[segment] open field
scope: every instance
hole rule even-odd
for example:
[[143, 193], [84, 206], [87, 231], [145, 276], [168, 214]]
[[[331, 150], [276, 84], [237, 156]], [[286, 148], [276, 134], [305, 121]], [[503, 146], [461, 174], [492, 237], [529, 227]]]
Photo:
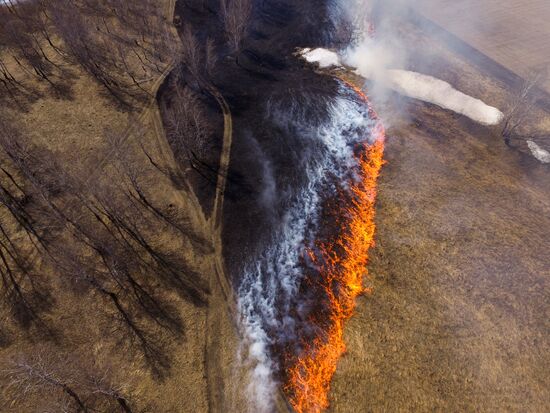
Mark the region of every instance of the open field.
[[[56, 306], [47, 315], [47, 321], [63, 332], [66, 350], [90, 356], [94, 363], [112, 363], [116, 370], [116, 378], [132, 387], [133, 401], [139, 408], [175, 413], [205, 411], [242, 410], [241, 407], [228, 407], [227, 403], [233, 403], [240, 396], [224, 391], [227, 382], [235, 377], [236, 335], [222, 294], [218, 287], [215, 264], [221, 261], [220, 251], [196, 251], [186, 236], [170, 240], [167, 235], [166, 241], [173, 249], [184, 252], [185, 258], [209, 286], [208, 306], [197, 307], [171, 294], [166, 299], [177, 304], [176, 316], [181, 317], [184, 332], [182, 336], [165, 344], [165, 349], [170, 355], [170, 370], [168, 376], [161, 381], [142, 365], [132, 349], [123, 347], [114, 327], [98, 321], [98, 316], [107, 306], [99, 297], [93, 296], [83, 299], [74, 295], [56, 274], [47, 274], [51, 291], [57, 297]], [[150, 99], [132, 113], [121, 111], [92, 77], [75, 66], [70, 68], [74, 76], [71, 100], [46, 96], [29, 105], [27, 112], [13, 112], [18, 125], [34, 144], [51, 150], [67, 172], [86, 177], [85, 183], [92, 186], [97, 182], [113, 180], [116, 172], [112, 162], [116, 154], [108, 149], [107, 134], [111, 134], [122, 137], [123, 151], [140, 166], [141, 178], [153, 181], [147, 188], [164, 208], [175, 208], [183, 213], [196, 234], [208, 239], [211, 229], [192, 195], [181, 188], [175, 188], [172, 182], [158, 173], [150, 164], [141, 149], [141, 144], [155, 160], [165, 168], [178, 169], [167, 144], [155, 97], [158, 89], [172, 67], [167, 63], [165, 72], [143, 76], [150, 80], [141, 84], [150, 92]], [[44, 340], [14, 329], [2, 318], [0, 322], [0, 331], [10, 339], [0, 343], [0, 365], [8, 365], [8, 360], [19, 357], [21, 353], [31, 354], [37, 341]], [[168, 20], [172, 20], [175, 0], [165, 0], [161, 4]], [[22, 411], [19, 405], [5, 406], [6, 399], [0, 391], [0, 411]], [[30, 396], [28, 402], [37, 411], [43, 408], [40, 401]]]
[[[347, 354], [340, 360], [331, 391], [331, 412], [423, 412], [427, 411], [542, 412], [550, 405], [550, 321], [550, 207], [549, 166], [540, 164], [528, 154], [523, 141], [513, 143], [520, 151], [506, 147], [496, 129], [481, 127], [461, 116], [436, 107], [392, 95], [385, 102], [372, 101], [388, 130], [385, 166], [379, 181], [376, 243], [369, 266], [371, 294], [360, 297], [356, 313], [346, 327]], [[216, 137], [222, 146], [210, 207], [186, 176], [186, 169], [167, 139], [158, 89], [174, 65], [167, 61], [164, 72], [143, 76], [151, 97], [132, 113], [121, 111], [90, 76], [75, 66], [71, 100], [46, 96], [29, 105], [28, 111], [14, 115], [14, 124], [38, 146], [49, 148], [65, 169], [82, 179], [83, 187], [120, 180], [118, 150], [124, 153], [126, 162], [138, 166], [140, 182], [162, 212], [175, 210], [187, 230], [179, 232], [164, 226], [154, 240], [166, 248], [166, 256], [182, 256], [181, 264], [206, 288], [204, 304], [195, 305], [178, 295], [176, 289], [163, 289], [159, 272], [151, 271], [151, 287], [181, 321], [181, 334], [159, 334], [158, 340], [169, 361], [165, 376], [154, 376], [132, 344], [123, 340], [108, 303], [98, 292], [85, 293], [67, 287], [67, 280], [45, 266], [44, 278], [57, 300], [44, 317], [60, 334], [47, 339], [32, 330], [17, 329], [0, 314], [0, 367], [24, 353], [32, 354], [59, 338], [59, 354], [74, 354], [112, 370], [115, 381], [128, 391], [133, 412], [186, 413], [247, 412], [245, 389], [249, 365], [241, 359], [243, 350], [228, 274], [249, 251], [238, 240], [255, 241], [240, 223], [249, 220], [262, 232], [248, 189], [241, 181], [241, 175], [250, 179], [253, 190], [270, 176], [259, 167], [270, 159], [250, 149], [250, 135], [282, 158], [276, 162], [284, 173], [296, 170], [286, 158], [292, 159], [292, 139], [278, 141], [259, 105], [268, 93], [294, 91], [310, 87], [329, 88], [329, 76], [282, 63], [278, 69], [261, 67], [268, 56], [253, 59], [245, 55], [237, 66], [222, 60], [221, 81], [212, 85], [213, 121], [225, 126]], [[519, 1], [503, 6], [492, 0], [452, 2], [445, 0], [430, 0], [432, 7], [418, 6], [422, 13], [521, 76], [543, 63], [550, 63], [550, 7], [540, 0]], [[440, 41], [407, 22], [400, 26], [415, 54], [410, 60], [411, 69], [444, 79], [463, 91], [505, 111], [510, 95], [506, 85]], [[0, 386], [0, 412], [44, 411], [40, 390], [18, 405], [2, 397], [8, 386]], [[534, 109], [528, 126], [541, 135], [550, 135], [550, 119], [541, 107]], [[162, 0], [168, 20], [172, 22], [175, 0]], [[214, 34], [220, 28], [219, 18], [204, 10], [211, 22]], [[283, 396], [278, 398], [277, 411], [289, 412]], [[110, 145], [112, 136], [120, 138], [117, 145]], [[257, 164], [247, 159], [252, 153]], [[546, 148], [550, 141], [541, 139]]]
[[333, 412], [431, 411], [541, 412], [550, 404], [548, 362], [548, 305], [550, 268], [547, 261], [550, 202], [550, 192], [522, 172], [529, 167], [502, 146], [493, 147], [491, 140], [480, 140], [436, 110], [419, 109], [419, 127], [391, 129], [387, 147], [388, 164], [382, 173], [379, 190], [377, 243], [369, 269], [372, 279], [373, 293], [360, 299], [356, 315], [347, 326], [348, 353], [341, 361], [333, 385]]
[[[549, 364], [550, 265], [547, 254], [550, 247], [550, 188], [547, 184], [549, 169], [528, 155], [510, 150], [501, 142], [497, 130], [481, 127], [442, 109], [393, 96], [387, 107], [376, 106], [389, 127], [386, 154], [388, 162], [380, 177], [377, 214], [377, 243], [371, 256], [369, 285], [374, 291], [359, 300], [356, 314], [348, 324], [346, 333], [347, 353], [341, 360], [333, 383], [331, 412], [419, 412], [438, 411], [461, 412], [543, 412], [550, 403], [550, 375], [545, 367]], [[445, 79], [463, 91], [504, 109], [509, 96], [506, 87], [437, 40], [428, 38], [415, 28], [406, 26], [402, 29], [411, 35], [408, 41], [418, 49], [415, 69]], [[535, 114], [537, 128], [548, 134], [547, 115], [542, 111]], [[426, 49], [431, 59], [421, 58]]]
[[[523, 77], [528, 76], [531, 70], [550, 65], [550, 4], [547, 0], [518, 0], [505, 2], [497, 0], [484, 0], [480, 1], [470, 0], [457, 1], [447, 0], [423, 0], [413, 6], [424, 15], [510, 70]], [[550, 80], [546, 80], [545, 87], [546, 91], [550, 92]]]

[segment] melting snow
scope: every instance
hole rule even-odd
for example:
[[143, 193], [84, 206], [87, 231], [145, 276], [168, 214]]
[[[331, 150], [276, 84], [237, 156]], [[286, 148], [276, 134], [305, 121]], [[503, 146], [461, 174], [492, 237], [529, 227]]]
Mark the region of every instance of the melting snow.
[[543, 163], [550, 163], [550, 152], [542, 148], [536, 143], [533, 141], [529, 140], [528, 139], [527, 144], [531, 152], [536, 159]]
[[[384, 70], [376, 75], [369, 69], [370, 65], [365, 63], [363, 59], [356, 55], [348, 54], [345, 58], [345, 63], [357, 69], [356, 73], [366, 78], [374, 78], [386, 87], [406, 96], [434, 104], [466, 116], [479, 123], [487, 125], [497, 125], [503, 120], [503, 113], [498, 109], [488, 105], [478, 99], [458, 91], [445, 81], [426, 75], [414, 72], [402, 70]], [[301, 56], [309, 62], [318, 64], [321, 68], [338, 67], [342, 66], [340, 56], [335, 52], [323, 48], [311, 49], [307, 48], [300, 52]]]
[[305, 48], [307, 49], [302, 49], [301, 54], [308, 62], [313, 63], [318, 63], [321, 68], [325, 68], [337, 66], [340, 66], [340, 59], [337, 53], [326, 49], [321, 48], [313, 49]]

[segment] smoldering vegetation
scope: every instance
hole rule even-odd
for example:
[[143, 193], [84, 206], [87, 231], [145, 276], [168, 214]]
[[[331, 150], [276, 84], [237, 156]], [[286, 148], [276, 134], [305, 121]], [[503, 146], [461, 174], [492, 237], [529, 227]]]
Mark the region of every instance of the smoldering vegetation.
[[[219, 33], [220, 13], [215, 2], [187, 2], [178, 4], [178, 30], [184, 44], [192, 32], [197, 47], [198, 65], [202, 70], [192, 70], [185, 64], [175, 69], [162, 89], [159, 98], [166, 127], [175, 133], [170, 138], [172, 149], [182, 164], [189, 167], [189, 176], [204, 209], [208, 210], [212, 204], [221, 145], [221, 114], [215, 96], [219, 92], [229, 104], [233, 122], [231, 160], [225, 197], [223, 242], [225, 259], [232, 282], [239, 296], [239, 315], [246, 341], [242, 347], [245, 365], [251, 368], [250, 386], [251, 409], [269, 409], [280, 372], [277, 358], [285, 345], [293, 345], [292, 320], [301, 304], [296, 294], [300, 282], [298, 264], [306, 237], [314, 228], [323, 176], [349, 166], [350, 141], [360, 136], [358, 124], [368, 121], [350, 96], [341, 97], [341, 86], [332, 78], [315, 73], [294, 55], [296, 47], [330, 40], [331, 36], [319, 22], [328, 22], [328, 9], [324, 3], [269, 1], [255, 3], [250, 17], [248, 33], [240, 42], [229, 41], [227, 34]], [[211, 128], [202, 143], [208, 150], [201, 150], [192, 133], [174, 126], [180, 98], [194, 99]], [[208, 50], [216, 50], [217, 63], [208, 70]], [[349, 119], [344, 115], [348, 109], [357, 115]]]
[[251, 404], [256, 411], [271, 411], [274, 391], [285, 378], [285, 360], [301, 353], [304, 345], [320, 332], [310, 322], [314, 314], [325, 309], [320, 296], [314, 293], [315, 288], [307, 282], [315, 282], [317, 275], [315, 266], [308, 262], [308, 249], [315, 250], [315, 244], [322, 237], [330, 233], [339, 233], [328, 210], [335, 208], [326, 202], [333, 195], [346, 192], [346, 181], [354, 179], [354, 169], [357, 165], [353, 154], [358, 146], [369, 141], [374, 123], [367, 108], [354, 97], [354, 93], [342, 85], [338, 95], [326, 100], [325, 105], [326, 113], [317, 111], [316, 116], [310, 115], [312, 94], [303, 94], [304, 101], [299, 104], [302, 99], [280, 101], [269, 101], [266, 118], [278, 122], [285, 135], [297, 137], [299, 150], [293, 154], [297, 179], [282, 191], [278, 198], [284, 202], [284, 211], [271, 230], [269, 239], [244, 262], [244, 273], [239, 289], [239, 311], [245, 334], [243, 348], [244, 360], [251, 368], [249, 387]]
[[[301, 44], [314, 42], [326, 32], [317, 23], [326, 19], [327, 6], [281, 1], [256, 2], [248, 14], [247, 28], [238, 42], [219, 2], [188, 1], [179, 3], [176, 10], [178, 30], [184, 50], [193, 45], [185, 55], [185, 59], [173, 71], [159, 93], [159, 100], [172, 149], [180, 161], [189, 171], [188, 176], [204, 210], [209, 211], [212, 206], [221, 148], [222, 118], [215, 93], [221, 94], [230, 107], [233, 123], [233, 139], [230, 170], [227, 178], [224, 241], [227, 261], [232, 275], [238, 285], [241, 261], [254, 249], [262, 247], [259, 240], [269, 234], [270, 225], [279, 219], [286, 206], [279, 199], [301, 176], [294, 171], [300, 167], [300, 153], [305, 145], [287, 131], [285, 125], [266, 115], [270, 110], [290, 104], [308, 109], [304, 116], [310, 122], [318, 122], [327, 114], [326, 103], [338, 88], [334, 80], [314, 74], [293, 55], [295, 48]], [[187, 104], [181, 98], [194, 101], [190, 128], [181, 128], [174, 122], [175, 114]], [[205, 125], [198, 140], [192, 129], [199, 124]]]

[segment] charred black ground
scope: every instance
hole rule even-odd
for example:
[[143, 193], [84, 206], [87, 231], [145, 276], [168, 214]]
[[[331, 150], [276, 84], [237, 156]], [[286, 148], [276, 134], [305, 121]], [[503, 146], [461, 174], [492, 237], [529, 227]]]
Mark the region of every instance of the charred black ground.
[[[268, 114], [267, 107], [284, 109], [292, 105], [300, 108], [302, 116], [312, 123], [320, 122], [326, 115], [326, 102], [336, 93], [337, 83], [329, 77], [317, 74], [294, 55], [297, 47], [319, 46], [331, 41], [328, 8], [325, 2], [313, 1], [293, 2], [271, 1], [257, 1], [254, 5], [253, 20], [241, 51], [230, 55], [227, 47], [217, 1], [203, 2], [184, 2], [178, 1], [175, 12], [181, 19], [180, 31], [187, 26], [203, 41], [214, 39], [220, 60], [211, 80], [230, 105], [234, 124], [234, 134], [224, 216], [224, 241], [226, 261], [234, 277], [237, 273], [243, 260], [259, 247], [287, 206], [296, 188], [304, 184], [303, 165], [302, 160], [305, 152], [310, 150], [299, 138], [299, 134], [279, 119], [275, 122]], [[194, 91], [208, 109], [209, 117], [217, 128], [211, 136], [208, 156], [201, 160], [202, 167], [191, 174], [202, 204], [207, 209], [212, 205], [217, 167], [221, 146], [221, 114], [215, 101], [187, 72], [182, 77], [186, 85]], [[170, 102], [170, 77], [158, 95], [160, 102]], [[179, 160], [186, 164], [186, 159]]]

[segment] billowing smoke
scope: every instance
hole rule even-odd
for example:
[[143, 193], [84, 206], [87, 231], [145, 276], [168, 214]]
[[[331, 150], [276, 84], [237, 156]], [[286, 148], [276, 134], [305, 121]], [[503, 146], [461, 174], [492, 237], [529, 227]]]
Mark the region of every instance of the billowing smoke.
[[[304, 57], [309, 61], [318, 63], [322, 67], [344, 65], [355, 69], [358, 74], [374, 82], [374, 88], [370, 93], [379, 96], [389, 89], [409, 97], [428, 102], [464, 115], [477, 122], [488, 125], [494, 125], [502, 122], [503, 116], [501, 111], [455, 89], [449, 83], [427, 75], [403, 70], [407, 60], [408, 51], [403, 47], [391, 21], [384, 19], [377, 21], [376, 31], [374, 35], [371, 24], [372, 0], [341, 0], [335, 6], [335, 14], [343, 21], [351, 22], [354, 28], [350, 45], [337, 53], [324, 49], [304, 50]], [[406, 1], [394, 1], [385, 2], [384, 7], [395, 10], [406, 10]]]
[[357, 73], [366, 78], [374, 81], [380, 87], [390, 89], [408, 97], [425, 101], [464, 115], [477, 122], [487, 125], [496, 125], [502, 121], [503, 115], [501, 111], [455, 89], [448, 83], [434, 77], [410, 71], [395, 69], [388, 69], [386, 63], [391, 62], [389, 58], [384, 59], [384, 47], [369, 47], [369, 44], [375, 44], [369, 40], [344, 52], [342, 57], [336, 53], [325, 49], [303, 49], [303, 56], [307, 61], [318, 63], [321, 68], [340, 66], [342, 60], [346, 66], [355, 68]]
[[244, 338], [241, 353], [250, 373], [248, 387], [251, 412], [264, 413], [273, 411], [274, 398], [278, 388], [277, 378], [280, 367], [277, 354], [273, 354], [273, 348], [291, 348], [296, 343], [299, 331], [307, 321], [308, 304], [300, 294], [299, 290], [303, 277], [303, 268], [300, 263], [308, 241], [316, 238], [323, 195], [332, 189], [328, 185], [331, 178], [338, 177], [343, 182], [358, 163], [352, 150], [370, 136], [375, 124], [365, 104], [357, 99], [354, 92], [343, 86], [339, 95], [329, 106], [327, 119], [317, 125], [303, 119], [301, 110], [290, 103], [277, 108], [269, 108], [267, 116], [272, 116], [282, 129], [291, 125], [308, 148], [300, 167], [307, 178], [302, 186], [289, 196], [287, 212], [273, 232], [268, 248], [259, 256], [251, 256], [244, 269], [244, 277], [238, 292], [238, 310]]
[[332, 51], [322, 48], [313, 49], [305, 48], [301, 50], [302, 56], [308, 61], [312, 63], [317, 63], [320, 68], [328, 68], [332, 67], [341, 66], [340, 58], [338, 54]]

